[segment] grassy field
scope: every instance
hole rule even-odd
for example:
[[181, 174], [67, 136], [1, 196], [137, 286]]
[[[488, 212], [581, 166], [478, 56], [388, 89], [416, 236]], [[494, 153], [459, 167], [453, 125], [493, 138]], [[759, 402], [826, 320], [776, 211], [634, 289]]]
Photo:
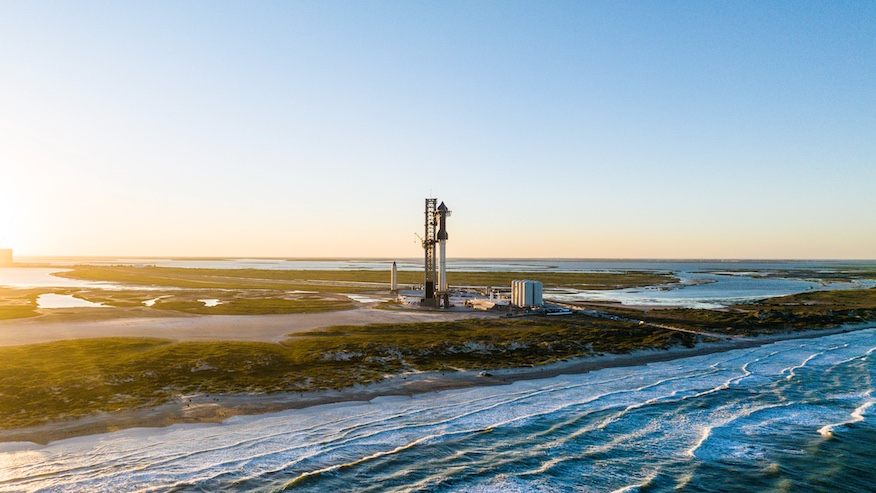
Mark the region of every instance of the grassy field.
[[[827, 269], [789, 269], [765, 271], [753, 273], [746, 270], [736, 271], [752, 277], [812, 280], [817, 282], [821, 281], [848, 282], [856, 280], [869, 279], [876, 279], [876, 268], [868, 266], [837, 266], [835, 270]], [[723, 272], [733, 272], [735, 269], [727, 269]]]
[[[143, 289], [108, 290], [104, 289], [46, 288], [25, 290], [0, 288], [0, 320], [39, 316], [35, 300], [39, 294], [47, 292], [70, 295], [93, 302], [119, 308], [145, 307], [144, 302], [158, 298], [149, 310], [140, 310], [139, 316], [159, 315], [155, 310], [174, 311], [197, 314], [246, 315], [304, 313], [350, 309], [356, 304], [343, 294], [364, 293], [389, 289], [388, 272], [368, 270], [336, 271], [306, 271], [235, 269], [197, 269], [121, 266], [78, 266], [57, 276], [90, 281], [100, 281], [143, 287]], [[532, 277], [542, 281], [546, 286], [582, 289], [610, 289], [677, 282], [676, 278], [663, 274], [632, 272], [615, 274], [550, 272], [535, 274], [507, 272], [458, 272], [451, 275], [453, 285], [478, 287], [495, 286], [509, 287], [512, 280], [523, 277]], [[412, 286], [422, 282], [422, 273], [403, 271], [399, 273], [399, 284]], [[222, 303], [216, 306], [206, 306], [201, 299], [219, 299]], [[118, 312], [100, 314], [102, 318], [113, 315], [124, 316], [129, 314]]]
[[[71, 270], [57, 275], [64, 277], [92, 281], [103, 281], [127, 284], [194, 288], [310, 290], [314, 291], [353, 292], [389, 288], [389, 272], [368, 270], [333, 271], [329, 270], [313, 271], [234, 269], [195, 269], [155, 267], [109, 266], [77, 266]], [[582, 289], [613, 289], [629, 287], [638, 287], [677, 282], [676, 278], [668, 274], [641, 272], [613, 273], [573, 273], [553, 272], [531, 273], [503, 272], [450, 272], [448, 278], [453, 286], [498, 286], [509, 287], [513, 279], [530, 278], [542, 281], [546, 287], [564, 287]], [[401, 286], [422, 284], [423, 272], [399, 271], [398, 275]]]
[[626, 317], [641, 319], [650, 322], [697, 330], [702, 329], [734, 335], [760, 334], [780, 331], [835, 327], [845, 324], [876, 320], [876, 289], [856, 290], [818, 291], [768, 299], [754, 303], [737, 305], [725, 310], [710, 310], [675, 308], [643, 311], [619, 306], [612, 307], [598, 306], [599, 310]]
[[[150, 310], [166, 310], [197, 314], [232, 315], [246, 315], [308, 313], [349, 309], [355, 308], [355, 302], [343, 295], [330, 293], [301, 293], [271, 290], [241, 290], [176, 289], [165, 291], [150, 291], [126, 290], [120, 291], [98, 290], [85, 290], [76, 292], [75, 296], [94, 302], [116, 307], [127, 307], [144, 306], [146, 300], [155, 300]], [[207, 306], [201, 300], [217, 299], [222, 302], [215, 306]]]
[[22, 289], [0, 288], [0, 320], [18, 318], [23, 318], [36, 316], [39, 314], [36, 310], [36, 298], [47, 290], [41, 289]]
[[694, 336], [614, 321], [572, 316], [559, 318], [545, 317], [336, 328], [293, 336], [281, 344], [244, 342], [177, 342], [153, 339], [88, 339], [0, 348], [0, 428], [20, 427], [102, 411], [111, 411], [159, 404], [177, 395], [196, 392], [204, 393], [297, 391], [336, 388], [379, 380], [386, 374], [414, 370], [475, 369], [534, 365], [565, 358], [607, 352], [627, 352], [635, 349], [694, 344]]
[[[448, 322], [336, 327], [294, 335], [280, 344], [249, 342], [183, 342], [135, 338], [87, 339], [0, 348], [0, 428], [21, 427], [98, 412], [155, 405], [186, 393], [273, 392], [340, 388], [380, 380], [385, 375], [408, 371], [433, 371], [530, 366], [573, 357], [607, 353], [625, 353], [639, 349], [694, 345], [699, 339], [696, 335], [611, 319], [574, 315], [561, 317], [488, 318]], [[162, 279], [164, 290], [62, 290], [93, 301], [119, 306], [140, 307], [145, 300], [158, 298], [154, 310], [235, 314], [288, 313], [350, 307], [355, 304], [341, 294], [313, 289], [299, 293], [275, 286], [301, 286], [294, 271], [267, 271], [286, 280], [250, 278], [266, 271], [222, 272], [181, 269], [88, 268], [83, 271], [96, 279], [147, 284], [149, 279]], [[696, 330], [741, 335], [835, 327], [842, 324], [876, 320], [876, 289], [811, 292], [731, 307], [725, 310], [667, 309], [640, 310], [618, 306], [598, 306], [599, 310], [629, 318]], [[18, 290], [0, 290], [0, 306], [15, 314], [33, 314], [34, 300], [44, 289]], [[330, 272], [308, 282], [367, 282], [374, 271]], [[584, 282], [579, 278], [553, 273], [555, 282]], [[223, 305], [207, 308], [199, 299], [223, 299]], [[242, 288], [216, 287], [264, 283], [269, 286]], [[217, 285], [176, 288], [178, 282]], [[493, 281], [487, 273], [475, 282]]]
[[[221, 289], [244, 290], [252, 289], [322, 291], [341, 293], [353, 293], [376, 288], [375, 286], [338, 283], [313, 282], [323, 279], [308, 279], [303, 276], [275, 275], [281, 271], [243, 269], [239, 271], [232, 269], [195, 269], [152, 267], [113, 266], [76, 266], [70, 271], [54, 274], [60, 277], [91, 281], [102, 281], [120, 284], [200, 289]], [[289, 272], [307, 272], [305, 271], [285, 271]], [[384, 278], [389, 276], [384, 272]]]
[[[39, 295], [48, 292], [67, 295], [117, 308], [139, 308], [137, 316], [160, 316], [172, 311], [195, 314], [242, 315], [309, 313], [353, 309], [357, 304], [345, 295], [334, 293], [296, 292], [268, 290], [171, 289], [166, 291], [144, 290], [117, 290], [58, 288], [14, 289], [10, 288], [0, 288], [0, 320], [33, 317], [41, 314], [35, 301]], [[94, 312], [101, 318], [129, 315], [122, 310], [117, 312], [107, 311]], [[205, 306], [204, 299], [216, 299], [222, 302], [216, 306]], [[143, 303], [149, 300], [156, 300], [150, 308]]]

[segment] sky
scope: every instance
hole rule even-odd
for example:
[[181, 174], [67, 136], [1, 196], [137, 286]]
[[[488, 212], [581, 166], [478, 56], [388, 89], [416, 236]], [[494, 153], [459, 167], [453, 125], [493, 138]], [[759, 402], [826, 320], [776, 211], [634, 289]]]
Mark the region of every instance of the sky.
[[609, 258], [876, 258], [876, 2], [458, 1], [69, 2], [0, 0], [0, 247], [13, 248], [17, 256], [419, 257], [425, 197], [438, 197], [454, 212], [448, 222], [448, 257]]

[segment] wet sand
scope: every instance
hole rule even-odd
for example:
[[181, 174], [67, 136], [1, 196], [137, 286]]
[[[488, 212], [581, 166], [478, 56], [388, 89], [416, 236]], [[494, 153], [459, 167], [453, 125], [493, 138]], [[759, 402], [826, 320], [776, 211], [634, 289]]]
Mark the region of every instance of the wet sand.
[[511, 384], [515, 381], [548, 378], [569, 374], [576, 374], [614, 367], [638, 366], [681, 358], [754, 347], [783, 340], [819, 337], [848, 331], [874, 328], [873, 323], [839, 328], [787, 333], [756, 337], [744, 337], [709, 343], [704, 343], [692, 348], [674, 348], [667, 350], [645, 350], [623, 355], [607, 355], [573, 359], [536, 367], [491, 370], [491, 376], [480, 376], [477, 371], [439, 372], [404, 374], [395, 375], [380, 382], [341, 389], [298, 393], [197, 395], [179, 396], [172, 401], [160, 406], [109, 413], [101, 413], [74, 420], [55, 422], [28, 428], [0, 430], [0, 442], [31, 442], [42, 444], [73, 437], [111, 432], [127, 428], [160, 427], [185, 423], [216, 423], [237, 415], [261, 414], [332, 403], [366, 401], [385, 396], [411, 396], [418, 394], [478, 386]]

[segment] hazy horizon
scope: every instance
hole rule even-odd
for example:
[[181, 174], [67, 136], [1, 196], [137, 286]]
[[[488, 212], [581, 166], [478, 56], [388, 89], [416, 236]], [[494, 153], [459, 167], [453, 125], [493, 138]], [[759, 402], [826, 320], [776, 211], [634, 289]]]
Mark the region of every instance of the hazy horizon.
[[[31, 259], [35, 260], [92, 259], [110, 260], [114, 259], [135, 260], [224, 260], [287, 261], [402, 261], [422, 262], [422, 256], [327, 256], [323, 257], [315, 256], [197, 256], [171, 255], [28, 255], [20, 256], [15, 254], [15, 259], [19, 262]], [[729, 258], [637, 257], [531, 257], [506, 257], [448, 257], [448, 262], [481, 261], [500, 261], [504, 260], [521, 261], [529, 260], [536, 261], [621, 262], [706, 262], [729, 263], [762, 262], [766, 263], [775, 262], [876, 262], [876, 258], [770, 258], [766, 257], [756, 258]]]
[[862, 1], [757, 3], [619, 2], [271, 3], [197, 2], [85, 3], [4, 2], [0, 9], [0, 248], [12, 248], [17, 256], [344, 258], [417, 258], [421, 252], [424, 197], [435, 196], [450, 207], [448, 256], [452, 258], [728, 259], [876, 259], [876, 138], [876, 4]]

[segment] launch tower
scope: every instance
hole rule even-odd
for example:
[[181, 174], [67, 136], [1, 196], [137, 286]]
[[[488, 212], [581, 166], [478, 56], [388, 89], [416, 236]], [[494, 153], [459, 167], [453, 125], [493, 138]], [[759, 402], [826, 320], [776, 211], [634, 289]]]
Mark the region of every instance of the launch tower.
[[423, 239], [423, 247], [425, 251], [424, 272], [424, 297], [423, 304], [427, 306], [437, 306], [437, 301], [435, 297], [436, 264], [435, 259], [435, 221], [436, 205], [437, 199], [433, 198], [427, 198], [425, 202], [425, 235]]

